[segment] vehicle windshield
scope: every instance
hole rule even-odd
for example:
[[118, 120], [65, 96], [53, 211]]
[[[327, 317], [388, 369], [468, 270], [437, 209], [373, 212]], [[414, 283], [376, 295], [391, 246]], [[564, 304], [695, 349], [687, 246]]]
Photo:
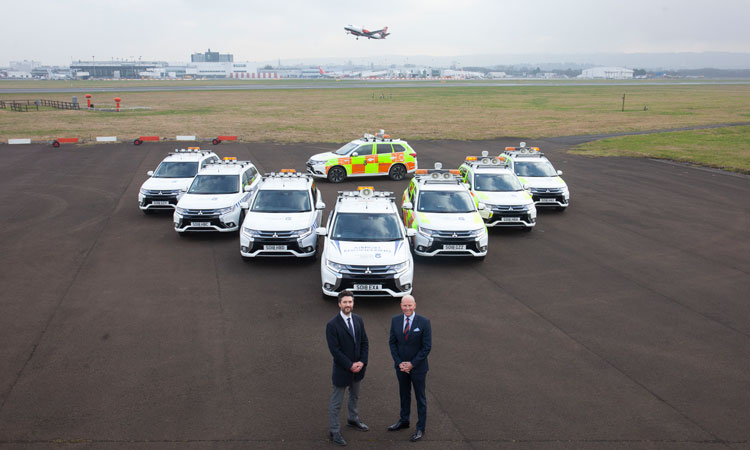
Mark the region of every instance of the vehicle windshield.
[[162, 162], [155, 171], [153, 177], [156, 178], [191, 178], [195, 176], [198, 171], [198, 162]]
[[310, 199], [307, 191], [301, 190], [260, 190], [257, 194], [250, 209], [255, 212], [278, 213], [305, 212], [311, 211]]
[[469, 193], [465, 191], [423, 191], [419, 194], [418, 201], [418, 211], [432, 213], [464, 213], [473, 212], [475, 209], [474, 203]]
[[542, 160], [544, 161], [519, 161], [515, 162], [514, 168], [516, 175], [528, 177], [545, 177], [558, 176], [551, 162]]
[[509, 173], [504, 174], [475, 174], [475, 190], [480, 191], [493, 191], [497, 192], [510, 191], [518, 191], [524, 189], [517, 177]]
[[353, 142], [345, 145], [340, 148], [334, 152], [335, 154], [342, 155], [347, 155], [353, 151], [354, 149], [358, 148], [359, 144], [355, 142]]
[[236, 175], [197, 175], [193, 181], [187, 193], [196, 194], [222, 194], [239, 193], [239, 177]]
[[403, 238], [399, 224], [399, 219], [395, 214], [372, 213], [340, 213], [336, 217], [330, 236], [332, 240], [353, 241], [395, 241]]

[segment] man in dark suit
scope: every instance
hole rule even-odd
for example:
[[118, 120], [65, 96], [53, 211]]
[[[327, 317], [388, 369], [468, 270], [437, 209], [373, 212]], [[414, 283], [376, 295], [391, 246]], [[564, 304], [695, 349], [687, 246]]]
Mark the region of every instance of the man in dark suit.
[[402, 298], [401, 303], [402, 314], [393, 317], [391, 325], [389, 343], [399, 385], [400, 403], [400, 416], [397, 422], [387, 428], [390, 432], [404, 428], [408, 428], [410, 424], [411, 388], [413, 387], [417, 405], [418, 419], [415, 433], [411, 436], [410, 441], [417, 441], [421, 439], [425, 431], [426, 421], [426, 377], [428, 370], [428, 355], [431, 349], [431, 324], [427, 317], [415, 315], [416, 303], [412, 295], [407, 295]]
[[333, 387], [329, 408], [330, 436], [331, 441], [340, 445], [347, 445], [340, 432], [339, 415], [343, 401], [345, 390], [349, 387], [348, 414], [347, 424], [360, 431], [368, 431], [368, 427], [360, 421], [358, 411], [358, 403], [360, 383], [364, 376], [367, 363], [369, 346], [366, 331], [361, 317], [352, 313], [354, 298], [352, 292], [344, 290], [338, 296], [338, 304], [340, 311], [326, 324], [326, 337], [330, 353], [333, 357], [332, 381]]

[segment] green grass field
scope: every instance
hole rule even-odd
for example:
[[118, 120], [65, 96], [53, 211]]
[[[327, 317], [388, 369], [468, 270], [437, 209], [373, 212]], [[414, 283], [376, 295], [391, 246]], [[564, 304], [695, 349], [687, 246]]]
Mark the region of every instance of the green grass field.
[[691, 163], [743, 173], [750, 174], [750, 126], [685, 131], [621, 137], [601, 140], [585, 144], [571, 151], [572, 153], [593, 156], [651, 157]]
[[[52, 139], [60, 137], [92, 138], [112, 134], [125, 141], [141, 135], [177, 136], [192, 135], [208, 138], [220, 135], [237, 135], [245, 141], [296, 142], [345, 142], [363, 133], [384, 129], [393, 136], [413, 140], [451, 139], [462, 140], [494, 139], [501, 137], [538, 138], [555, 136], [601, 134], [750, 121], [750, 84], [700, 85], [615, 85], [583, 86], [573, 83], [560, 86], [453, 86], [448, 82], [444, 87], [410, 88], [378, 84], [365, 88], [130, 92], [94, 93], [93, 103], [100, 107], [114, 107], [114, 97], [122, 97], [122, 106], [144, 106], [152, 109], [120, 112], [61, 111], [17, 112], [0, 109], [0, 142], [12, 138]], [[61, 87], [82, 86], [78, 94], [1, 94], [0, 100], [41, 98], [68, 101], [75, 95], [83, 103], [87, 88], [106, 86], [130, 86], [134, 83], [187, 83], [179, 81], [86, 82], [51, 81], [35, 83], [59, 83]], [[682, 145], [674, 145], [675, 156], [658, 156], [643, 148], [643, 154], [705, 164], [713, 158], [709, 155], [698, 159], [699, 149], [681, 151]], [[734, 162], [711, 164], [725, 167], [750, 168], [736, 145], [739, 154]], [[314, 87], [338, 82], [325, 79], [315, 82], [298, 80], [299, 85]], [[194, 83], [228, 84], [224, 81], [190, 81]], [[625, 111], [621, 111], [622, 95], [626, 94]], [[269, 80], [254, 83], [275, 84], [281, 80]], [[653, 135], [638, 139], [657, 139]], [[0, 87], [9, 87], [4, 81]]]

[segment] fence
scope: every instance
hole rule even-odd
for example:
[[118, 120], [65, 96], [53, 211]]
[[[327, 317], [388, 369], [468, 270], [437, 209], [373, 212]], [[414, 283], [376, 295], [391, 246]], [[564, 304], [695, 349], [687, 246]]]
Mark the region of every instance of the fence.
[[13, 111], [24, 112], [29, 111], [30, 107], [38, 111], [40, 106], [45, 106], [59, 109], [80, 110], [80, 107], [78, 103], [60, 101], [50, 100], [0, 100], [0, 109], [9, 109]]

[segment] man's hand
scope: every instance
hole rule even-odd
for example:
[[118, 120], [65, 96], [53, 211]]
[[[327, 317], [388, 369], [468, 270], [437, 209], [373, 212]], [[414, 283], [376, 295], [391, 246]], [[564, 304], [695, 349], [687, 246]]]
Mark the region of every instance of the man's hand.
[[412, 370], [413, 366], [411, 362], [406, 361], [399, 364], [399, 369], [403, 372], [408, 373]]
[[349, 369], [354, 373], [358, 373], [364, 366], [365, 365], [361, 362], [356, 362], [354, 363], [353, 363], [351, 368]]

